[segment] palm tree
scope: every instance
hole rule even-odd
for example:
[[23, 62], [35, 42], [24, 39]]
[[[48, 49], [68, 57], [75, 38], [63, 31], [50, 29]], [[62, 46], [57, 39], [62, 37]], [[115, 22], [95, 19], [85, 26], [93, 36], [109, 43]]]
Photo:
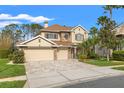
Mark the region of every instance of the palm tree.
[[97, 23], [97, 24], [103, 26], [101, 27], [105, 27], [108, 20], [106, 20], [107, 18], [107, 16], [102, 16], [98, 18]]
[[91, 38], [95, 38], [97, 35], [98, 29], [96, 27], [92, 27], [90, 30], [90, 33], [89, 34], [93, 37]]
[[105, 11], [104, 12], [104, 13], [109, 12], [110, 18], [111, 20], [112, 18], [113, 6], [114, 5], [107, 5], [103, 7]]
[[98, 42], [99, 42], [98, 37], [98, 29], [96, 27], [92, 27], [90, 30], [90, 33], [89, 34], [91, 35], [92, 43], [93, 51], [95, 54], [95, 47]]
[[110, 12], [109, 13], [110, 16], [108, 17], [112, 20], [113, 9], [115, 9], [124, 8], [124, 6], [122, 5], [105, 5], [107, 6], [103, 6], [104, 10], [104, 13]]
[[82, 54], [88, 56], [88, 55], [91, 51], [92, 47], [93, 44], [92, 39], [89, 38], [88, 40], [84, 41], [81, 43], [80, 43], [78, 47], [79, 47], [80, 50], [81, 48], [80, 54]]
[[115, 46], [116, 41], [115, 43], [116, 39], [115, 32], [114, 31], [110, 31], [114, 28], [115, 28], [116, 23], [114, 22], [116, 21], [112, 21], [109, 17], [108, 19], [106, 16], [103, 16], [99, 17], [97, 22], [98, 22], [99, 25], [101, 25], [100, 31], [98, 37], [99, 35], [100, 42], [100, 46], [106, 48], [107, 50], [107, 55], [106, 53], [107, 61], [109, 61], [110, 54], [110, 50], [116, 47]]

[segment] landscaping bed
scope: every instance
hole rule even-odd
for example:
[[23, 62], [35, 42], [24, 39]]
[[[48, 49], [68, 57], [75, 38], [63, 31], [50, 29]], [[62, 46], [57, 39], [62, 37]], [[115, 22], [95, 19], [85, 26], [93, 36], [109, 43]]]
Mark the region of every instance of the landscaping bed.
[[124, 65], [124, 61], [116, 61], [118, 62], [114, 61], [109, 61], [109, 62], [105, 60], [96, 60], [92, 59], [88, 59], [84, 62], [86, 63], [99, 66], [109, 66], [120, 65]]
[[12, 81], [0, 82], [0, 88], [23, 88], [25, 84], [26, 81], [24, 80], [21, 80], [17, 81]]
[[7, 59], [0, 59], [0, 78], [5, 78], [17, 76], [25, 75], [25, 69], [24, 65], [15, 65], [17, 64], [12, 65], [6, 64], [10, 61]]
[[120, 70], [124, 70], [124, 66], [120, 66], [122, 67], [113, 67], [112, 69]]

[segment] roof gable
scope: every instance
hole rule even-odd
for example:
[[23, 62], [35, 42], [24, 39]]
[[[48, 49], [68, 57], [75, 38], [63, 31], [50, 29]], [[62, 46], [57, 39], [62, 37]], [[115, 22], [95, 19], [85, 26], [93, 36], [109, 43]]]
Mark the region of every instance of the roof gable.
[[72, 31], [79, 27], [80, 27], [87, 33], [88, 33], [88, 29], [87, 31], [83, 26], [79, 25], [77, 26], [75, 26], [72, 30]]
[[[16, 46], [48, 46], [57, 45], [57, 44], [45, 38], [40, 35], [37, 36], [33, 38], [23, 42]], [[38, 40], [36, 39], [40, 39], [40, 43]]]

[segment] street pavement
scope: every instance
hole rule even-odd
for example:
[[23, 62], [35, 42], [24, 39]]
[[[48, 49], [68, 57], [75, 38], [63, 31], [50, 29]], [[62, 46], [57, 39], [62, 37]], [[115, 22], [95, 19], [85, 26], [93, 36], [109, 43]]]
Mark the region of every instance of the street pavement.
[[64, 88], [124, 88], [124, 75], [120, 75], [122, 76], [117, 76], [111, 77], [101, 78], [96, 80], [85, 82], [72, 85], [68, 85], [63, 87]]

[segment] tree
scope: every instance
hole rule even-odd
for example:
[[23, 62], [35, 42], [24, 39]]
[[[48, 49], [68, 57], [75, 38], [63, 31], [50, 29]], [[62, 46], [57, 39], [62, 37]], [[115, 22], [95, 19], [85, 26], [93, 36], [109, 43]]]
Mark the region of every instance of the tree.
[[32, 35], [31, 36], [33, 37], [37, 35], [38, 33], [39, 35], [40, 30], [43, 29], [43, 26], [42, 26], [38, 24], [33, 24], [29, 25], [31, 26], [31, 31]]
[[2, 30], [0, 37], [0, 49], [9, 49], [12, 45], [13, 40], [12, 39], [9, 31], [6, 31], [6, 32]]
[[100, 18], [99, 16], [97, 23], [98, 21], [98, 23], [101, 27], [99, 32], [99, 36], [98, 34], [100, 41], [100, 46], [106, 48], [107, 50], [107, 55], [106, 53], [107, 61], [109, 61], [110, 53], [110, 49], [111, 49], [115, 48], [116, 44], [116, 39], [115, 32], [111, 30], [114, 28], [115, 28], [116, 24], [114, 20], [113, 22], [110, 18], [108, 18], [105, 16], [101, 16]]
[[107, 5], [103, 7], [105, 11], [104, 12], [104, 13], [109, 12], [111, 20], [112, 18], [113, 6], [111, 5]]
[[104, 9], [104, 13], [110, 12], [109, 13], [110, 16], [108, 17], [112, 20], [113, 9], [115, 9], [124, 8], [124, 6], [122, 5], [107, 5], [103, 7]]
[[25, 40], [29, 40], [27, 39], [31, 38], [31, 28], [30, 24], [23, 24], [22, 23], [21, 28], [23, 35], [23, 39]]
[[92, 27], [90, 30], [90, 33], [89, 33], [92, 37], [93, 38], [97, 37], [97, 35], [98, 29], [96, 27]]
[[21, 28], [23, 35], [24, 40], [28, 40], [28, 39], [33, 37], [37, 35], [40, 31], [40, 29], [44, 29], [42, 28], [44, 27], [39, 24], [23, 24], [22, 23]]
[[88, 53], [91, 51], [92, 41], [91, 39], [87, 39], [89, 40], [84, 41], [81, 43], [80, 43], [78, 47], [81, 49], [80, 53], [85, 55], [88, 56]]
[[89, 34], [91, 35], [92, 43], [93, 51], [95, 54], [95, 47], [98, 42], [99, 42], [98, 35], [98, 29], [96, 27], [92, 27], [90, 30], [90, 33]]
[[11, 38], [13, 41], [13, 46], [14, 46], [16, 42], [21, 40], [21, 35], [22, 31], [20, 29], [20, 25], [16, 24], [11, 24], [9, 25], [8, 25], [3, 28], [3, 32], [9, 34], [10, 34]]

